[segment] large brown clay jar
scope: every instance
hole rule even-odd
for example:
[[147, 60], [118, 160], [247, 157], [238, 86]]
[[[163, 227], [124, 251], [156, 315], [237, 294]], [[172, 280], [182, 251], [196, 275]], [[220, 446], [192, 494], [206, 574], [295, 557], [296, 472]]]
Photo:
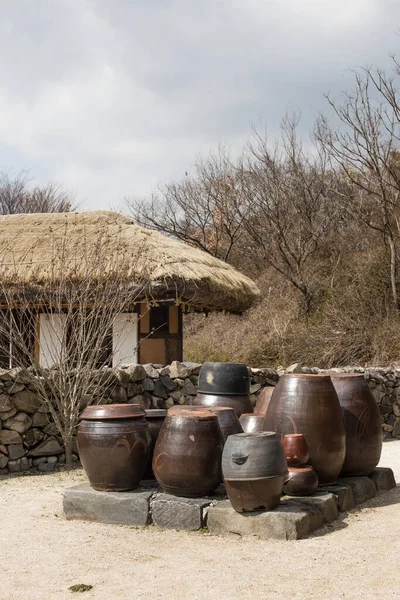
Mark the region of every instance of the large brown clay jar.
[[253, 412], [253, 406], [251, 401], [249, 392], [250, 388], [250, 381], [249, 372], [246, 365], [242, 363], [204, 363], [199, 374], [198, 392], [192, 403], [194, 406], [203, 406], [207, 408], [216, 407], [229, 407], [233, 408], [238, 418], [245, 412]]
[[315, 469], [320, 484], [326, 485], [335, 483], [343, 466], [345, 455], [345, 431], [342, 413], [338, 398], [330, 376], [326, 375], [285, 374], [280, 379], [272, 396], [265, 418], [264, 428], [284, 435], [294, 433], [303, 433], [309, 448], [309, 464]]
[[192, 498], [211, 495], [221, 482], [221, 458], [224, 441], [216, 416], [207, 411], [196, 411], [184, 410], [182, 411], [173, 411], [167, 415], [159, 434], [154, 451], [153, 462], [153, 470], [156, 478], [165, 492], [173, 495]]
[[151, 442], [149, 456], [147, 464], [143, 478], [145, 480], [155, 480], [154, 474], [152, 468], [152, 463], [154, 448], [162, 425], [167, 414], [167, 409], [145, 409], [145, 417], [148, 424], [151, 438]]
[[81, 463], [88, 477], [91, 487], [100, 491], [121, 491], [135, 489], [139, 484], [145, 470], [149, 454], [151, 442], [149, 427], [145, 419], [145, 413], [141, 406], [133, 404], [115, 404], [90, 406], [83, 411], [78, 429], [77, 442]]
[[331, 374], [332, 381], [338, 395], [343, 414], [346, 434], [346, 453], [341, 475], [346, 476], [354, 476], [369, 475], [379, 463], [382, 447], [382, 431], [378, 406], [363, 375], [353, 374]]

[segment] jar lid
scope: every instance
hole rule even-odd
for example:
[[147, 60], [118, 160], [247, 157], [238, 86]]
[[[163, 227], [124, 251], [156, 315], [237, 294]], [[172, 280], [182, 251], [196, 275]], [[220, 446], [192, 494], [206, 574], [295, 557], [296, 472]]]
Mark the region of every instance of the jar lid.
[[140, 404], [111, 404], [107, 405], [91, 405], [84, 409], [79, 418], [86, 420], [102, 420], [119, 419], [143, 417], [146, 413]]
[[205, 410], [201, 411], [197, 410], [177, 410], [175, 411], [170, 411], [168, 415], [170, 418], [177, 419], [175, 418], [184, 419], [195, 419], [208, 420], [217, 421], [217, 417], [209, 411]]
[[166, 409], [145, 409], [145, 415], [146, 419], [151, 418], [155, 418], [164, 417], [168, 414], [168, 410]]

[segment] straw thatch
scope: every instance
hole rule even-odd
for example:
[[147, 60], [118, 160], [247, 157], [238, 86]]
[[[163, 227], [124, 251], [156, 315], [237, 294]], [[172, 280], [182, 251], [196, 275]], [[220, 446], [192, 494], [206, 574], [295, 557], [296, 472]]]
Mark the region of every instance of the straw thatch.
[[258, 288], [251, 280], [232, 267], [204, 252], [153, 231], [137, 226], [132, 219], [119, 213], [108, 211], [94, 211], [92, 212], [48, 214], [27, 214], [0, 216], [0, 281], [16, 285], [30, 286], [38, 292], [60, 281], [66, 282], [86, 278], [98, 279], [104, 272], [117, 273], [119, 281], [126, 287], [135, 288], [142, 284], [141, 299], [152, 301], [169, 299], [197, 309], [222, 310], [241, 312], [249, 307], [259, 294]]

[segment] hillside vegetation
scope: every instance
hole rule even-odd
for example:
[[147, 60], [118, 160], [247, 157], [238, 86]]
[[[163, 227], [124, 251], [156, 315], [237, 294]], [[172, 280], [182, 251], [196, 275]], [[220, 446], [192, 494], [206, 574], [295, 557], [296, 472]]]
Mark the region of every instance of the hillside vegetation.
[[364, 70], [355, 74], [354, 87], [337, 102], [326, 98], [330, 117], [318, 116], [310, 141], [299, 138], [299, 121], [296, 115], [286, 115], [282, 122], [280, 139], [271, 142], [264, 131], [254, 131], [240, 155], [233, 158], [222, 147], [205, 159], [199, 160], [194, 173], [177, 182], [164, 185], [150, 199], [129, 201], [129, 208], [139, 223], [192, 244], [232, 264], [256, 280], [261, 290], [260, 301], [243, 315], [212, 314], [186, 316], [185, 321], [185, 359], [197, 361], [212, 360], [240, 360], [252, 365], [285, 365], [298, 360], [320, 367], [349, 364], [386, 364], [400, 360], [400, 301], [399, 278], [400, 224], [400, 96], [396, 86], [400, 79], [398, 66], [395, 62], [393, 76], [380, 71]]

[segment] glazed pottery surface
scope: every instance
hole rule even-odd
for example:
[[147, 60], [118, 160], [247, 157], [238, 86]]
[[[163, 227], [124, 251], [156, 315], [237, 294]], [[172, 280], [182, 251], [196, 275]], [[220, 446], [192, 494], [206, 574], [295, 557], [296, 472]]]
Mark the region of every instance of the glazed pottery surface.
[[283, 435], [301, 432], [305, 437], [309, 450], [309, 463], [316, 471], [320, 484], [335, 484], [343, 466], [345, 455], [345, 431], [342, 413], [338, 398], [330, 376], [326, 375], [284, 374], [280, 379], [272, 396], [265, 418], [264, 428], [278, 432]]
[[145, 409], [145, 418], [148, 424], [151, 438], [151, 440], [149, 456], [143, 479], [148, 480], [155, 479], [154, 474], [152, 468], [152, 462], [154, 449], [158, 436], [160, 430], [168, 411], [165, 409]]
[[262, 508], [268, 510], [272, 510], [279, 504], [286, 475], [279, 475], [279, 476], [247, 481], [244, 480], [240, 481], [225, 480], [225, 488], [232, 506], [236, 512], [244, 512], [257, 510]]
[[248, 395], [250, 390], [250, 379], [248, 367], [243, 363], [219, 363], [205, 362], [200, 369], [198, 385], [198, 389], [199, 393], [212, 394], [241, 395]]
[[198, 392], [192, 402], [193, 406], [203, 406], [204, 408], [221, 407], [229, 407], [234, 409], [235, 413], [238, 418], [244, 413], [253, 413], [253, 406], [251, 402], [249, 394], [243, 395], [234, 395], [210, 394]]
[[222, 457], [222, 468], [224, 480], [252, 480], [283, 475], [287, 473], [287, 463], [280, 440], [280, 436], [273, 432], [260, 432], [255, 434], [247, 433], [236, 434], [229, 437], [225, 444]]
[[338, 395], [343, 414], [346, 434], [346, 453], [341, 475], [346, 476], [352, 476], [369, 475], [379, 463], [382, 447], [382, 432], [379, 408], [363, 374], [331, 374], [332, 381]]
[[83, 411], [78, 429], [77, 442], [81, 463], [88, 477], [90, 484], [94, 489], [102, 491], [119, 491], [135, 489], [139, 484], [145, 470], [150, 450], [151, 440], [148, 423], [146, 422], [143, 409], [139, 405], [129, 404], [115, 404], [92, 406], [88, 407]]
[[202, 406], [182, 405], [177, 405], [170, 408], [167, 414], [171, 414], [175, 411], [188, 410], [206, 411], [209, 412], [217, 417], [218, 421], [224, 441], [225, 442], [228, 436], [237, 433], [243, 432], [242, 427], [233, 409], [229, 407], [216, 407], [206, 408]]
[[308, 462], [309, 456], [309, 451], [307, 443], [303, 434], [288, 434], [283, 437], [282, 443], [285, 454], [287, 461], [289, 467], [298, 467], [304, 465]]
[[265, 387], [260, 393], [257, 398], [256, 403], [254, 409], [254, 414], [261, 415], [265, 416], [273, 393], [275, 388], [276, 387]]
[[289, 472], [283, 488], [284, 494], [294, 496], [308, 496], [313, 494], [316, 490], [318, 486], [318, 478], [313, 468], [306, 464], [303, 468], [289, 468]]
[[186, 410], [168, 412], [161, 429], [154, 449], [153, 464], [153, 470], [156, 478], [165, 492], [173, 495], [187, 497], [200, 497], [210, 495], [217, 488], [221, 481], [221, 459], [223, 444], [223, 439], [217, 417], [208, 411]]
[[264, 416], [260, 415], [255, 415], [251, 413], [243, 413], [239, 420], [244, 432], [249, 433], [263, 432], [264, 422]]

